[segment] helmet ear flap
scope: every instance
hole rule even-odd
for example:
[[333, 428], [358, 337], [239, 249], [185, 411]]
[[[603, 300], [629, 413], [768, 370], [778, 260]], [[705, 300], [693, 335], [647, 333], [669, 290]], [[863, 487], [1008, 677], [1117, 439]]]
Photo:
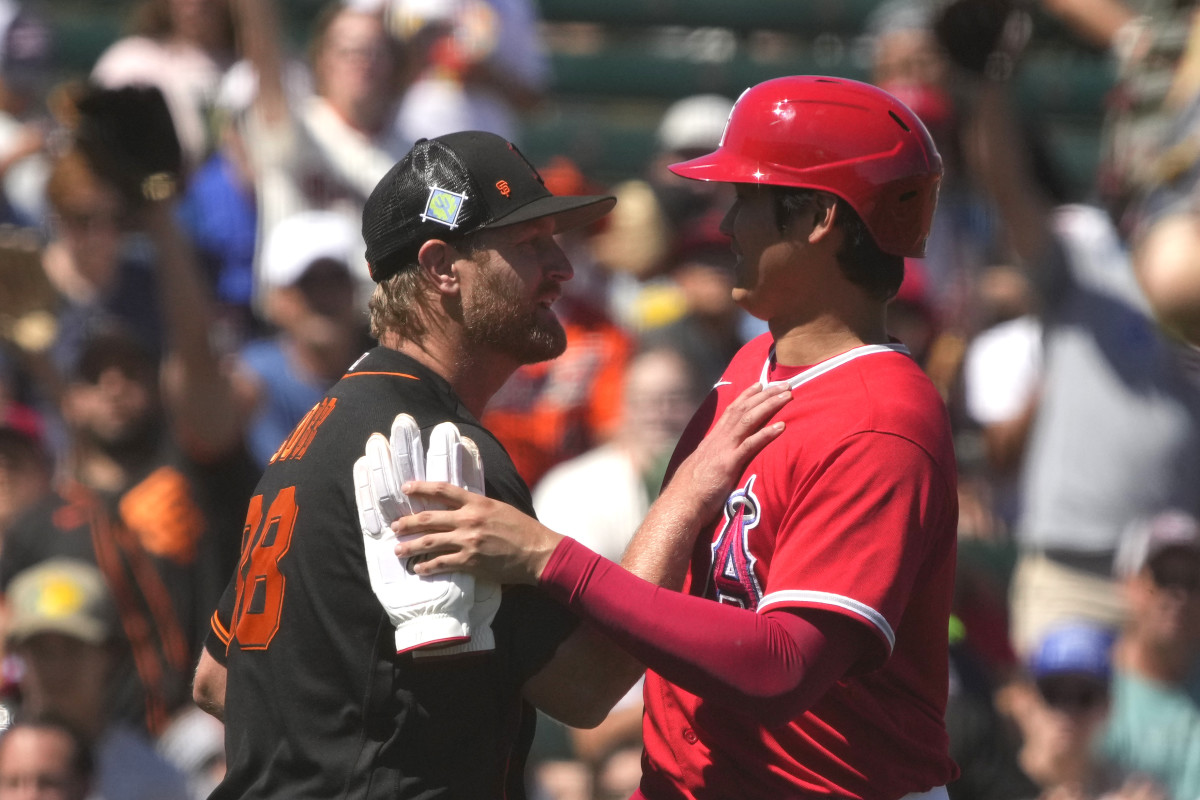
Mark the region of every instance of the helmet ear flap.
[[673, 173], [700, 180], [807, 188], [828, 192], [847, 202], [861, 218], [882, 252], [905, 257], [922, 257], [935, 209], [943, 164], [932, 138], [919, 118], [898, 99], [875, 86], [847, 79], [815, 76], [794, 76], [769, 80], [745, 90], [734, 105], [717, 151], [670, 167]]

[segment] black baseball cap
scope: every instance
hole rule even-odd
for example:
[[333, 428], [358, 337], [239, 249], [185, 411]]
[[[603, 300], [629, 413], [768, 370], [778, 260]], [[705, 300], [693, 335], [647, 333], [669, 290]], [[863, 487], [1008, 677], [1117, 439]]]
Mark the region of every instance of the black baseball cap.
[[555, 218], [555, 233], [589, 224], [609, 212], [617, 200], [611, 195], [553, 196], [534, 167], [512, 143], [495, 134], [479, 131], [462, 131], [419, 141], [378, 183], [364, 205], [362, 230], [371, 277], [378, 283], [414, 263], [421, 245], [432, 238], [454, 240], [479, 230], [511, 225], [545, 217]]

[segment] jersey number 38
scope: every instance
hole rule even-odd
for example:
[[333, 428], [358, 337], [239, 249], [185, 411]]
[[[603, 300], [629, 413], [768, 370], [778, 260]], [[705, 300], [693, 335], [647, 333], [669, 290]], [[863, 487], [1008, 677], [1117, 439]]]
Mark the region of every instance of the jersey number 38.
[[236, 597], [232, 626], [233, 634], [242, 649], [266, 649], [278, 630], [287, 578], [279, 571], [279, 562], [289, 549], [298, 510], [295, 500], [295, 486], [288, 486], [277, 494], [264, 515], [264, 499], [262, 495], [253, 496], [249, 504], [243, 534], [242, 552], [237, 572]]

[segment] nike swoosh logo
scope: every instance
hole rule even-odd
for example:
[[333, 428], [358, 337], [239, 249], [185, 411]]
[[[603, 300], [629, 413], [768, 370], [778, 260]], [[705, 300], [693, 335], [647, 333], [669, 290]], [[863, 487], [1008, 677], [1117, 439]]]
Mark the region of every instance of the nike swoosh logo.
[[721, 386], [728, 385], [732, 385], [732, 381], [719, 381], [714, 384], [712, 388], [715, 389]]

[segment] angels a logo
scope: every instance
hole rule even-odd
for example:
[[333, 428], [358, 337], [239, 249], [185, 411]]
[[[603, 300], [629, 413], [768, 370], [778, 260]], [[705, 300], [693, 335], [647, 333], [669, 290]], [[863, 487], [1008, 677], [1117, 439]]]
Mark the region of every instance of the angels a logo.
[[758, 475], [751, 475], [745, 486], [737, 489], [727, 499], [724, 510], [725, 523], [719, 535], [711, 546], [712, 556], [709, 595], [719, 602], [751, 609], [756, 609], [763, 593], [755, 569], [756, 559], [749, 550], [749, 532], [758, 524], [761, 514], [761, 504], [752, 489]]

